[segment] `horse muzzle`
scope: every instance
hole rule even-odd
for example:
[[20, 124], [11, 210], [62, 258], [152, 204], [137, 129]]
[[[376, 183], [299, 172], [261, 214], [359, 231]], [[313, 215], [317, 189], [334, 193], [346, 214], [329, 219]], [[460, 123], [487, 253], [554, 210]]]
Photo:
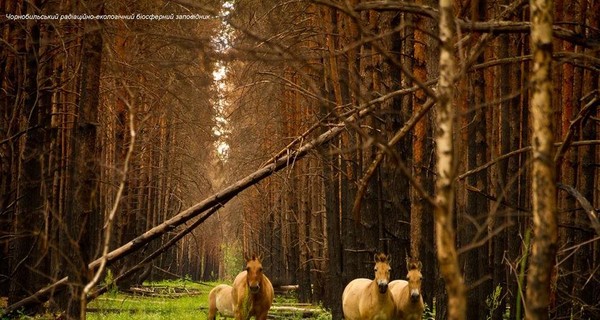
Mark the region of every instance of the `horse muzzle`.
[[412, 292], [411, 290], [410, 298], [411, 302], [415, 303], [419, 301], [420, 299], [420, 294], [418, 290], [413, 290]]
[[260, 286], [257, 282], [257, 284], [251, 285], [253, 284], [249, 285], [250, 292], [254, 294], [258, 292], [259, 292], [260, 288]]
[[378, 288], [380, 293], [383, 294], [387, 292], [388, 286], [388, 282], [385, 282], [381, 281], [383, 282], [378, 282]]

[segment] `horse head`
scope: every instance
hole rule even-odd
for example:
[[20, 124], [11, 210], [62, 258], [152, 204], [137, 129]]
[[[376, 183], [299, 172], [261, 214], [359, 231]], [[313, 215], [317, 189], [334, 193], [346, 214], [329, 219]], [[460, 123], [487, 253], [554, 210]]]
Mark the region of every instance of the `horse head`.
[[374, 269], [375, 273], [375, 280], [379, 288], [379, 292], [383, 294], [387, 291], [390, 280], [390, 273], [391, 269], [390, 265], [391, 257], [388, 255], [381, 253], [379, 253], [374, 255], [375, 265]]
[[263, 273], [262, 274], [263, 268], [259, 257], [253, 255], [251, 259], [247, 259], [246, 272], [247, 270], [247, 284], [251, 292], [252, 293], [256, 293], [260, 290], [262, 281]]
[[422, 265], [421, 261], [415, 260], [407, 260], [407, 267], [408, 271], [407, 278], [409, 290], [409, 294], [411, 302], [415, 303], [420, 301], [422, 280], [423, 279], [421, 271]]

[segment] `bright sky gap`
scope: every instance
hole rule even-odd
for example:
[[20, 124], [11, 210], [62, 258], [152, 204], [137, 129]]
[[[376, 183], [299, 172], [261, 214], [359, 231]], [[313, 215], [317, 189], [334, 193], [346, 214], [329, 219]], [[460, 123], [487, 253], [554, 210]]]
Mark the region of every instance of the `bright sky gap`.
[[[228, 105], [227, 97], [227, 67], [223, 61], [217, 61], [213, 75], [214, 90], [216, 91], [216, 98], [213, 102], [213, 107], [215, 110], [215, 125], [212, 130], [213, 134], [216, 138], [215, 147], [217, 155], [221, 161], [227, 161], [229, 154], [229, 145], [227, 141], [230, 131], [229, 124], [225, 116], [226, 109]], [[222, 6], [220, 14], [221, 23], [219, 31], [217, 35], [213, 37], [212, 42], [216, 50], [222, 53], [228, 50], [231, 46], [230, 40], [233, 30], [226, 20], [234, 7], [233, 3], [229, 1], [225, 1]]]

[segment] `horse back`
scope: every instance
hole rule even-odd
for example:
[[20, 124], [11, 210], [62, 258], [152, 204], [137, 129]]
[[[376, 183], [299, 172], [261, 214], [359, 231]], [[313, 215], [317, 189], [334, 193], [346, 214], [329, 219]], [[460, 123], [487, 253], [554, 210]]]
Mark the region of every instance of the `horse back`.
[[217, 308], [221, 314], [228, 316], [233, 316], [233, 302], [232, 295], [233, 287], [226, 285], [220, 285], [221, 288], [216, 298], [216, 304]]
[[358, 278], [351, 281], [345, 288], [343, 292], [342, 299], [342, 306], [345, 320], [361, 319], [360, 310], [359, 305], [361, 296], [368, 288], [372, 281], [371, 279], [362, 278]]
[[399, 309], [402, 304], [406, 302], [401, 300], [405, 298], [403, 298], [401, 293], [404, 288], [408, 286], [408, 281], [402, 280], [394, 280], [389, 283], [388, 288], [389, 289], [397, 309]]
[[217, 311], [222, 315], [231, 317], [233, 316], [233, 312], [232, 287], [228, 285], [224, 284], [220, 284], [212, 289], [209, 294], [209, 312], [208, 319], [215, 319]]
[[394, 298], [395, 299], [399, 298], [400, 294], [404, 287], [408, 286], [408, 281], [402, 280], [394, 280], [389, 283], [388, 288], [392, 294]]

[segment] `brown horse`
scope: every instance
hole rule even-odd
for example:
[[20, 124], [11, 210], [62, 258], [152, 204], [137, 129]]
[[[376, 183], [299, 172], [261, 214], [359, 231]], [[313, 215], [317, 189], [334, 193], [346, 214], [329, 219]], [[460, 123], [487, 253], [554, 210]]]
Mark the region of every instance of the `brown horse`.
[[248, 320], [252, 315], [258, 320], [263, 320], [267, 319], [267, 315], [273, 301], [274, 293], [273, 287], [269, 279], [263, 273], [262, 265], [259, 258], [253, 255], [251, 259], [247, 259], [247, 264], [246, 269], [237, 275], [234, 281], [232, 295], [234, 306], [234, 314], [236, 320]]
[[421, 271], [422, 265], [420, 261], [415, 260], [411, 260], [407, 262], [408, 273], [407, 278], [408, 281], [402, 280], [395, 280], [389, 283], [389, 289], [393, 296], [396, 307], [398, 319], [411, 320], [421, 320], [424, 309], [424, 303], [422, 297], [421, 290], [422, 276]]
[[216, 318], [217, 311], [222, 317], [234, 317], [234, 307], [232, 297], [232, 293], [233, 287], [225, 284], [221, 284], [212, 289], [209, 294], [209, 306], [208, 319], [211, 320], [217, 319]]
[[388, 287], [391, 267], [389, 266], [390, 256], [381, 253], [375, 255], [375, 279], [373, 280], [362, 278], [352, 280], [345, 288], [342, 297], [342, 305], [345, 320], [382, 320], [393, 319], [395, 312], [395, 307], [394, 302]]

